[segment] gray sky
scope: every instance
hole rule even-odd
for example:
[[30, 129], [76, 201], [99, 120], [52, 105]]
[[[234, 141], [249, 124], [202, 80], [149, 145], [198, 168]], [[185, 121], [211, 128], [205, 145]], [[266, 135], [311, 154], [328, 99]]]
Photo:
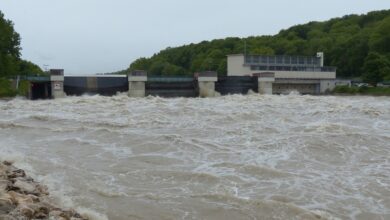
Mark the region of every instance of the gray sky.
[[390, 8], [390, 0], [281, 0], [141, 0], [4, 0], [0, 0], [0, 9], [6, 17], [15, 23], [15, 28], [22, 38], [22, 57], [35, 63], [43, 68], [45, 64], [52, 68], [64, 68], [66, 74], [91, 74], [101, 72], [110, 72], [127, 68], [131, 62], [140, 57], [149, 57], [165, 48], [219, 38], [232, 37], [241, 37], [270, 34], [276, 34], [279, 30], [284, 29], [296, 24], [306, 23], [310, 21], [323, 21], [334, 17], [338, 17], [348, 14], [362, 14], [370, 11]]

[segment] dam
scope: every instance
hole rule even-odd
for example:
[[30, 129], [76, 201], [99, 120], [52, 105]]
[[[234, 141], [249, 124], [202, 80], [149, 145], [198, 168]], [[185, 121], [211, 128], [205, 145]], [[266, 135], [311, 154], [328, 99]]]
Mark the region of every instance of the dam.
[[28, 79], [31, 83], [29, 95], [30, 99], [60, 98], [66, 96], [79, 96], [84, 94], [110, 96], [125, 92], [131, 97], [159, 96], [164, 97], [211, 97], [219, 95], [238, 94], [246, 94], [250, 91], [261, 94], [288, 94], [292, 92], [314, 95], [324, 94], [332, 90], [337, 86], [342, 85], [351, 86], [351, 81], [336, 79], [336, 67], [324, 66], [324, 54], [320, 52], [315, 56], [273, 56], [236, 54], [227, 56], [227, 75], [222, 76], [212, 71], [197, 72], [190, 76], [157, 76], [142, 70], [133, 71], [127, 75], [64, 75], [64, 69], [52, 69], [49, 76]]
[[67, 96], [95, 95], [110, 96], [127, 92], [130, 97], [143, 97], [148, 96], [171, 97], [212, 97], [218, 95], [241, 94], [247, 94], [251, 92], [263, 94], [288, 94], [294, 90], [302, 94], [318, 95], [324, 93], [335, 87], [341, 81], [331, 80], [326, 80], [325, 84], [323, 80], [314, 79], [310, 80], [292, 79], [275, 79], [275, 74], [271, 72], [258, 73], [251, 76], [217, 76], [217, 72], [206, 72], [196, 73], [193, 77], [187, 76], [182, 77], [152, 76], [148, 76], [145, 71], [135, 71], [127, 75], [64, 75], [64, 70], [60, 69], [50, 70], [50, 76], [44, 77], [29, 77], [25, 78], [30, 84], [29, 89], [28, 98], [33, 100], [42, 99], [59, 98]]

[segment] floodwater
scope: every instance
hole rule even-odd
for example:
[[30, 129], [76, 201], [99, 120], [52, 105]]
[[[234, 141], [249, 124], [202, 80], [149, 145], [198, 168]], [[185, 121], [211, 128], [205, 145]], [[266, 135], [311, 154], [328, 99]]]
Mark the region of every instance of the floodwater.
[[282, 96], [236, 95], [213, 98], [188, 98], [166, 99], [156, 97], [138, 98], [129, 98], [124, 94], [112, 97], [91, 96], [71, 97], [57, 100], [35, 101], [16, 99], [9, 101], [0, 101], [0, 159], [14, 160], [16, 165], [26, 170], [37, 180], [49, 186], [53, 201], [63, 206], [74, 207], [96, 219], [222, 219], [371, 219], [390, 219], [390, 97], [322, 97], [291, 95]]

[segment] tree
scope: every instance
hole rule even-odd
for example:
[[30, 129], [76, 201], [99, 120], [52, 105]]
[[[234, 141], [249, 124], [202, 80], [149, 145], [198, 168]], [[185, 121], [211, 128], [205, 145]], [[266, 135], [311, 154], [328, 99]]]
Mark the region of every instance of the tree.
[[378, 85], [377, 84], [377, 83], [381, 82], [386, 78], [390, 77], [390, 61], [385, 57], [375, 52], [371, 52], [367, 57], [364, 62], [363, 71], [364, 73], [362, 77], [365, 82], [369, 83], [374, 86]]
[[28, 61], [20, 60], [20, 51], [21, 50], [20, 43], [20, 37], [18, 33], [14, 29], [13, 24], [11, 21], [4, 18], [4, 14], [0, 11], [0, 77], [6, 77], [19, 74], [19, 75], [36, 74], [42, 74], [43, 72], [38, 66]]
[[29, 61], [21, 60], [19, 63], [19, 69], [18, 74], [23, 75], [42, 75], [43, 73], [42, 69], [40, 67], [33, 63]]
[[[272, 36], [252, 36], [245, 38], [232, 38], [220, 39], [209, 41], [203, 41], [197, 44], [191, 44], [173, 48], [171, 47], [161, 51], [149, 58], [142, 58], [137, 60], [131, 64], [130, 69], [145, 69], [152, 70], [153, 74], [166, 74], [169, 72], [177, 72], [173, 66], [167, 66], [167, 63], [175, 66], [181, 68], [180, 74], [184, 75], [188, 75], [198, 71], [209, 70], [217, 71], [222, 75], [226, 73], [226, 55], [231, 54], [244, 53], [246, 44], [246, 51], [251, 54], [268, 55], [295, 55], [312, 56], [321, 51], [325, 53], [325, 66], [337, 66], [337, 75], [341, 77], [362, 77], [363, 71], [367, 80], [370, 73], [379, 76], [384, 74], [384, 79], [386, 79], [386, 67], [380, 70], [381, 74], [369, 67], [372, 58], [368, 58], [368, 54], [376, 52], [382, 56], [380, 63], [385, 59], [390, 60], [390, 10], [384, 10], [369, 13], [365, 15], [350, 15], [340, 18], [336, 18], [323, 22], [312, 22], [302, 25], [298, 25], [281, 31], [277, 34]], [[363, 68], [367, 60], [367, 68]]]
[[19, 34], [15, 32], [12, 22], [4, 18], [4, 14], [0, 10], [0, 76], [6, 76], [16, 74], [18, 70], [18, 62], [20, 55], [20, 38]]
[[380, 23], [374, 30], [371, 36], [369, 44], [370, 44], [371, 49], [377, 52], [382, 53], [390, 53], [390, 17], [389, 17], [380, 22]]

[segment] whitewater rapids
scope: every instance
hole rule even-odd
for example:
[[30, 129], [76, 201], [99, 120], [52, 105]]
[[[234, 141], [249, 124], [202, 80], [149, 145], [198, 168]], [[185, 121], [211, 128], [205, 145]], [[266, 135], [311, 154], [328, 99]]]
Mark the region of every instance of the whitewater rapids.
[[184, 98], [166, 99], [155, 97], [129, 98], [124, 94], [112, 97], [88, 96], [67, 98], [55, 100], [31, 101], [18, 98], [8, 101], [0, 101], [0, 160], [14, 160], [16, 166], [24, 169], [36, 179], [49, 187], [53, 201], [63, 206], [76, 207], [79, 212], [86, 213], [94, 219], [222, 219], [390, 219], [390, 97], [322, 97], [290, 95], [284, 96], [236, 95], [213, 98]]

